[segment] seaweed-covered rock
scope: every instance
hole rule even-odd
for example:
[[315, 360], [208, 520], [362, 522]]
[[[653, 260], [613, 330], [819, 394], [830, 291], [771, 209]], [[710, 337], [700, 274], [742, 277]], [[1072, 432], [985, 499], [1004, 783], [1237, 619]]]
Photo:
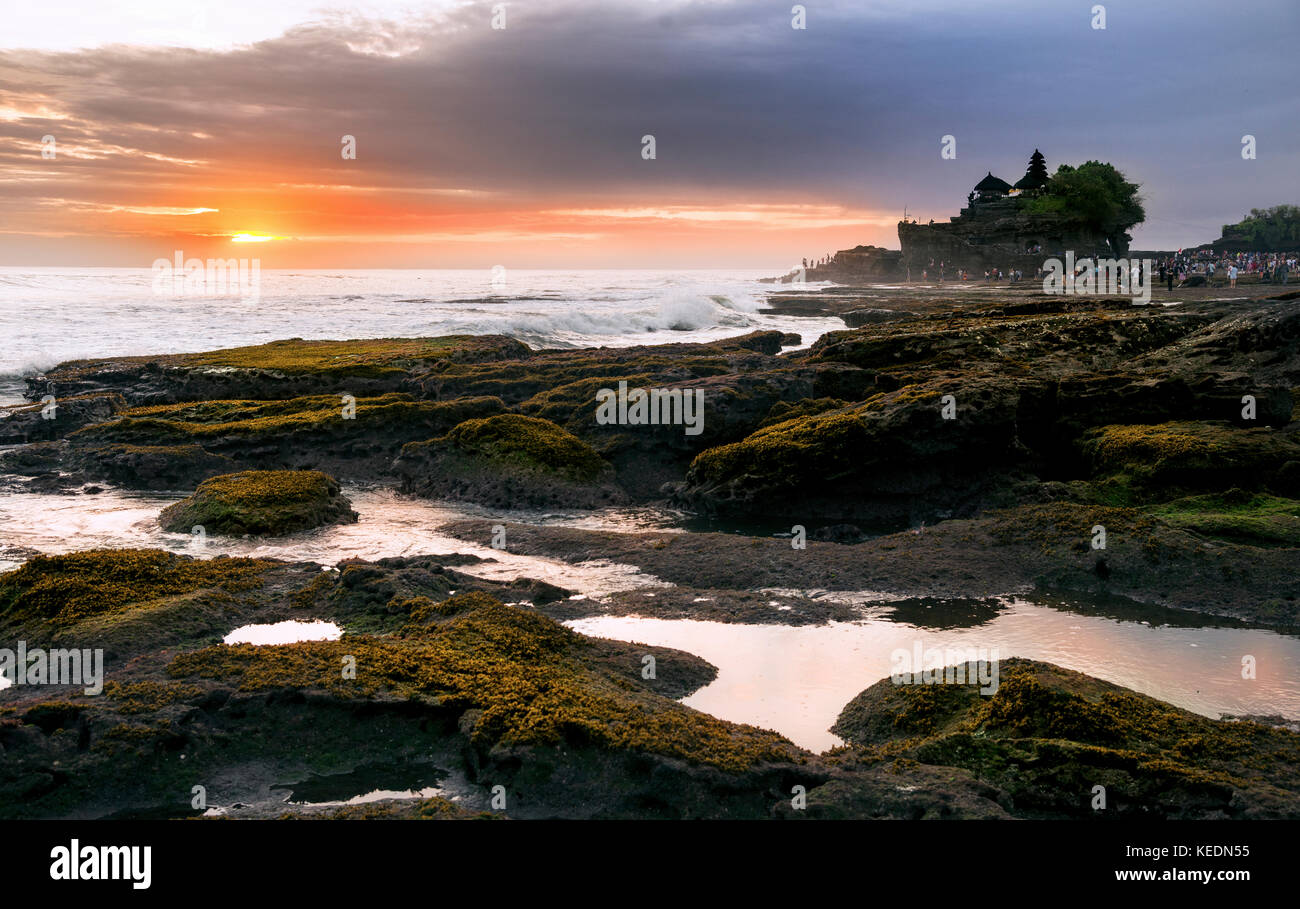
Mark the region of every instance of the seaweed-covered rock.
[[615, 483], [611, 466], [585, 442], [548, 420], [514, 414], [465, 421], [440, 438], [406, 445], [393, 469], [403, 477], [403, 490], [424, 496], [464, 499], [499, 507], [539, 507], [548, 505], [593, 506], [620, 503], [626, 496]]
[[[842, 760], [848, 770], [841, 786], [853, 791], [861, 770], [887, 761], [896, 766], [917, 763], [940, 769], [973, 773], [989, 788], [987, 796], [1018, 817], [1095, 817], [1093, 785], [1106, 787], [1105, 816], [1157, 818], [1294, 817], [1300, 813], [1296, 772], [1300, 756], [1300, 734], [1251, 722], [1212, 720], [1112, 684], [1045, 663], [1015, 658], [1000, 661], [995, 692], [982, 694], [973, 662], [939, 669], [935, 683], [880, 681], [855, 697], [845, 708], [832, 729], [854, 747]], [[816, 816], [836, 816], [836, 809], [810, 793], [809, 810]], [[861, 783], [870, 789], [879, 784], [864, 774]]]
[[249, 397], [266, 399], [325, 394], [379, 395], [408, 388], [418, 377], [451, 364], [529, 356], [530, 348], [513, 338], [488, 335], [398, 339], [372, 339], [347, 341], [288, 339], [260, 345], [196, 353], [94, 359], [65, 362], [40, 375], [27, 379], [28, 397], [38, 398], [46, 394], [69, 396], [102, 391], [120, 392], [132, 405]]
[[472, 397], [443, 402], [415, 401], [405, 394], [394, 393], [346, 401], [339, 396], [323, 395], [277, 400], [226, 399], [128, 408], [112, 419], [83, 429], [69, 436], [66, 465], [95, 478], [134, 488], [186, 489], [211, 476], [240, 469], [317, 468], [348, 479], [370, 480], [383, 475], [404, 443], [444, 433], [464, 420], [501, 413], [505, 405], [496, 397]]
[[97, 550], [50, 556], [36, 556], [15, 570], [0, 575], [0, 628], [34, 634], [40, 628], [68, 628], [155, 606], [162, 600], [209, 588], [220, 588], [228, 592], [260, 588], [264, 572], [273, 564], [264, 560], [237, 558], [195, 559], [160, 550]]
[[1026, 452], [1018, 437], [1019, 413], [1033, 401], [1032, 391], [1011, 380], [988, 379], [949, 384], [934, 382], [877, 395], [867, 402], [792, 418], [761, 428], [739, 442], [708, 449], [693, 460], [678, 498], [689, 507], [722, 515], [792, 514], [814, 518], [861, 520], [881, 524], [972, 508], [1025, 463]]
[[191, 496], [164, 509], [159, 518], [163, 528], [175, 532], [188, 532], [195, 526], [202, 526], [207, 533], [226, 535], [280, 535], [330, 524], [355, 522], [358, 516], [334, 479], [318, 470], [294, 471], [247, 471], [219, 476], [203, 481]]
[[1094, 474], [1148, 494], [1155, 489], [1163, 499], [1178, 490], [1214, 491], [1234, 488], [1267, 488], [1281, 495], [1300, 496], [1300, 442], [1269, 428], [1241, 429], [1227, 423], [1201, 422], [1126, 425], [1107, 425], [1087, 432], [1080, 441], [1080, 447]]
[[1187, 497], [1150, 507], [1148, 511], [1170, 525], [1207, 537], [1259, 546], [1285, 546], [1300, 550], [1300, 500], [1233, 488], [1223, 493], [1210, 493]]

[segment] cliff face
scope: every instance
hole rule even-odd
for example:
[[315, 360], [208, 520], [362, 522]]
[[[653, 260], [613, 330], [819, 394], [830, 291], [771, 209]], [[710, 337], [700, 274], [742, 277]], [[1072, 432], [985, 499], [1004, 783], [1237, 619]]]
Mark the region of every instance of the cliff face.
[[[861, 246], [838, 252], [826, 263], [805, 268], [802, 279], [808, 282], [827, 281], [844, 284], [921, 279], [924, 272], [932, 279], [940, 277], [940, 262], [944, 278], [953, 278], [961, 268], [980, 276], [985, 269], [999, 268], [1005, 272], [1017, 268], [1031, 276], [1051, 257], [1063, 258], [1070, 249], [1078, 256], [1126, 256], [1127, 249], [1114, 250], [1104, 235], [1081, 229], [1060, 214], [1023, 212], [1016, 197], [977, 201], [948, 222], [924, 224], [911, 221], [898, 222], [901, 252], [873, 246]], [[772, 281], [783, 283], [798, 282], [800, 273], [796, 270]]]
[[1123, 255], [1125, 251], [1113, 251], [1105, 236], [1078, 228], [1059, 215], [1051, 213], [1035, 214], [1021, 211], [1018, 198], [976, 202], [946, 223], [923, 224], [907, 221], [899, 223], [898, 230], [902, 251], [902, 269], [911, 269], [912, 277], [919, 277], [922, 270], [934, 270], [942, 261], [946, 276], [960, 268], [982, 273], [985, 268], [1018, 269], [1031, 275], [1050, 257], [1063, 257], [1066, 251], [1073, 250], [1077, 256]]
[[[852, 249], [839, 251], [826, 263], [819, 265], [810, 265], [804, 271], [803, 279], [808, 282], [827, 281], [842, 284], [895, 280], [906, 275], [901, 267], [902, 253], [896, 250], [889, 250], [881, 247], [861, 245]], [[799, 274], [797, 270], [775, 280], [781, 283], [798, 282]]]

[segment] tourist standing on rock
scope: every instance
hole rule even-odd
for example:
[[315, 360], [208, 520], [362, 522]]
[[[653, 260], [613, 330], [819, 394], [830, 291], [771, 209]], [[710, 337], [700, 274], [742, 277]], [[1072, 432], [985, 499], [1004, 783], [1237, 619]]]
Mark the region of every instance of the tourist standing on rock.
[[1235, 263], [1229, 266], [1229, 286], [1235, 288], [1237, 284], [1238, 269]]

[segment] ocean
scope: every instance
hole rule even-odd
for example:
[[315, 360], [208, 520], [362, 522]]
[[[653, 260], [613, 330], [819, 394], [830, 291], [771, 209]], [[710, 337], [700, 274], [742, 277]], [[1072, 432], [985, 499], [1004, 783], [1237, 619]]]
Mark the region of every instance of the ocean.
[[0, 402], [20, 402], [24, 378], [69, 359], [188, 352], [262, 343], [284, 338], [331, 339], [432, 336], [450, 334], [508, 334], [536, 348], [568, 348], [708, 341], [764, 328], [800, 333], [805, 346], [826, 331], [845, 327], [839, 319], [780, 316], [760, 312], [765, 294], [774, 288], [757, 280], [771, 273], [751, 270], [670, 271], [650, 270], [509, 271], [469, 270], [261, 270], [258, 297], [156, 294], [149, 269], [105, 268], [6, 268], [0, 271]]

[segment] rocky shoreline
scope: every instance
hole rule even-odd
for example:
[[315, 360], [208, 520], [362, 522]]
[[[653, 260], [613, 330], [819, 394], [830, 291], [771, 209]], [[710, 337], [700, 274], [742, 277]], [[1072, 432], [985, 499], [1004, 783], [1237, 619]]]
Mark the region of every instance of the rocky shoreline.
[[[1121, 817], [1300, 817], [1300, 736], [1279, 722], [1210, 720], [1050, 664], [1004, 660], [1002, 688], [990, 699], [961, 686], [897, 686], [884, 679], [847, 704], [835, 728], [847, 746], [816, 755], [769, 731], [722, 721], [677, 703], [715, 678], [716, 668], [686, 652], [583, 637], [558, 622], [603, 614], [799, 625], [853, 620], [859, 606], [849, 594], [940, 598], [950, 606], [1019, 591], [1084, 593], [1156, 615], [1165, 610], [1296, 633], [1300, 612], [1300, 299], [1208, 291], [1175, 307], [1047, 296], [1032, 291], [836, 288], [826, 294], [773, 294], [772, 308], [846, 321], [808, 347], [776, 331], [705, 343], [537, 352], [507, 337], [274, 342], [249, 349], [69, 362], [28, 380], [32, 406], [4, 409], [0, 470], [15, 489], [75, 491], [92, 484], [192, 493], [162, 519], [172, 531], [271, 535], [357, 518], [339, 483], [380, 483], [411, 495], [485, 506], [581, 509], [630, 504], [680, 508], [716, 525], [713, 530], [619, 533], [548, 524], [460, 519], [438, 529], [460, 540], [559, 561], [628, 564], [669, 585], [588, 599], [537, 580], [487, 581], [461, 570], [478, 556], [421, 556], [323, 566], [266, 559], [192, 559], [158, 550], [109, 550], [35, 557], [0, 578], [2, 638], [104, 649], [108, 683], [99, 697], [68, 688], [7, 687], [0, 695], [0, 809], [13, 817], [190, 816], [193, 784], [227, 817], [1089, 817], [1087, 781], [1105, 784]], [[622, 384], [705, 401], [698, 434], [676, 421], [597, 420], [598, 392]], [[394, 777], [437, 784], [437, 797], [349, 807], [321, 797], [284, 803], [283, 784]], [[291, 620], [337, 622], [341, 639], [258, 647], [219, 643], [237, 625]], [[491, 805], [493, 786], [504, 786], [506, 809]]]

